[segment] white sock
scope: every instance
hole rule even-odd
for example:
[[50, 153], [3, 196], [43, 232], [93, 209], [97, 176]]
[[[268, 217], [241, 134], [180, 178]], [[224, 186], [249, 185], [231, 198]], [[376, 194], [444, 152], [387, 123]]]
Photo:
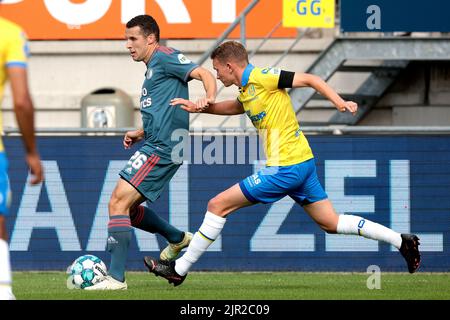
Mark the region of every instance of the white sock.
[[191, 267], [200, 257], [207, 249], [211, 244], [220, 234], [226, 221], [226, 219], [207, 211], [204, 219], [202, 224], [199, 229], [195, 234], [192, 239], [184, 255], [176, 260], [175, 266], [175, 270], [178, 274], [182, 276], [186, 275]]
[[359, 235], [370, 239], [382, 241], [389, 243], [399, 249], [401, 245], [402, 239], [400, 234], [384, 226], [361, 217], [352, 215], [339, 215], [339, 219], [337, 227], [337, 234], [346, 234]]
[[9, 248], [8, 244], [5, 240], [1, 239], [0, 240], [0, 286], [5, 286], [10, 287], [12, 282], [11, 271], [9, 252]]

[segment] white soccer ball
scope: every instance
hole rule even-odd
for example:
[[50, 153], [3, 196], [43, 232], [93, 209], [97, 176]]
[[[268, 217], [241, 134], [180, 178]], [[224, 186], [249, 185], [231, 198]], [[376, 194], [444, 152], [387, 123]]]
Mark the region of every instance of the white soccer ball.
[[107, 268], [104, 262], [99, 258], [93, 255], [88, 254], [79, 257], [70, 265], [67, 271], [69, 275], [67, 282], [67, 287], [70, 289], [83, 289], [92, 286], [97, 283], [103, 280], [107, 273]]

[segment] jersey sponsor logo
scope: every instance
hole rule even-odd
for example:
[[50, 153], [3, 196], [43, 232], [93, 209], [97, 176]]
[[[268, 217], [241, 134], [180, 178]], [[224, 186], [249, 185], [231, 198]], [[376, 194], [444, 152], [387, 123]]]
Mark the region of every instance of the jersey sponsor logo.
[[[144, 98], [147, 96], [148, 92], [148, 90], [144, 87], [143, 86], [142, 91], [140, 104], [140, 108], [143, 109], [151, 106], [152, 105], [152, 101], [151, 97]], [[151, 70], [150, 68], [149, 70]]]
[[250, 115], [252, 114], [248, 111], [246, 112], [252, 122], [256, 122], [260, 121], [264, 119], [266, 115], [266, 113], [267, 112], [263, 111], [255, 115]]
[[180, 63], [183, 64], [187, 64], [191, 63], [191, 60], [190, 60], [182, 54], [180, 54], [182, 53], [178, 54], [178, 56], [177, 56]]
[[147, 97], [149, 98], [145, 98], [141, 100], [140, 104], [140, 108], [142, 109], [150, 107], [152, 105], [152, 101], [151, 97]]

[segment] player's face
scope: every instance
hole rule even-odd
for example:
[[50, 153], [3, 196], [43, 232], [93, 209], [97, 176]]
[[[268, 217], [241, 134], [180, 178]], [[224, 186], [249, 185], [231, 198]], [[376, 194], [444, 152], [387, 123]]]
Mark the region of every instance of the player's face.
[[130, 51], [130, 55], [134, 61], [144, 61], [150, 55], [151, 49], [149, 45], [151, 44], [151, 37], [146, 37], [142, 32], [139, 26], [134, 27], [125, 29], [126, 47]]
[[217, 79], [221, 81], [225, 87], [227, 87], [231, 86], [234, 82], [233, 72], [229, 64], [224, 64], [220, 62], [216, 59], [213, 59], [213, 67], [216, 72], [217, 76]]

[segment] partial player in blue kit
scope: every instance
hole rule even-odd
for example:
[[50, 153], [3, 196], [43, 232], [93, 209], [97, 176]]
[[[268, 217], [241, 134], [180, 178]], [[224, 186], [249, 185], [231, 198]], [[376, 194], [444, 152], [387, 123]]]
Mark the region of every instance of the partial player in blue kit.
[[[25, 160], [31, 172], [34, 176], [29, 182], [34, 185], [41, 183], [44, 179], [43, 170], [35, 140], [34, 115], [34, 108], [28, 85], [27, 57], [28, 53], [27, 37], [21, 27], [12, 22], [0, 17], [0, 103], [2, 100], [5, 84], [9, 81], [11, 89], [14, 111], [25, 150]], [[11, 196], [8, 172], [8, 161], [1, 138], [0, 139], [0, 300], [13, 300], [15, 297], [12, 291], [12, 281], [11, 268], [9, 254], [9, 247], [7, 242], [6, 217], [9, 213], [9, 207], [11, 200]], [[0, 131], [2, 131], [1, 115], [0, 112]]]
[[206, 93], [205, 97], [196, 102], [197, 110], [202, 110], [215, 101], [217, 89], [215, 78], [210, 72], [194, 63], [177, 50], [159, 44], [160, 33], [158, 23], [150, 15], [141, 15], [133, 18], [126, 24], [126, 46], [133, 60], [144, 62], [147, 67], [141, 93], [140, 105], [143, 127], [126, 133], [123, 140], [124, 147], [128, 149], [138, 141], [143, 141], [143, 145], [134, 154], [120, 173], [120, 177], [109, 201], [109, 215], [107, 249], [111, 254], [109, 273], [105, 280], [93, 286], [86, 288], [86, 290], [116, 290], [127, 289], [125, 278], [125, 265], [133, 226], [152, 233], [158, 233], [165, 237], [170, 244], [160, 253], [160, 259], [167, 261], [175, 259], [183, 248], [187, 247], [193, 235], [187, 231], [182, 232], [157, 215], [154, 211], [140, 204], [147, 200], [153, 202], [158, 199], [164, 188], [176, 172], [182, 163], [172, 159], [172, 149], [180, 142], [171, 140], [175, 130], [189, 130], [189, 113], [179, 108], [174, 108], [170, 105], [172, 98], [181, 97], [189, 98], [188, 83], [192, 78], [202, 82]]

